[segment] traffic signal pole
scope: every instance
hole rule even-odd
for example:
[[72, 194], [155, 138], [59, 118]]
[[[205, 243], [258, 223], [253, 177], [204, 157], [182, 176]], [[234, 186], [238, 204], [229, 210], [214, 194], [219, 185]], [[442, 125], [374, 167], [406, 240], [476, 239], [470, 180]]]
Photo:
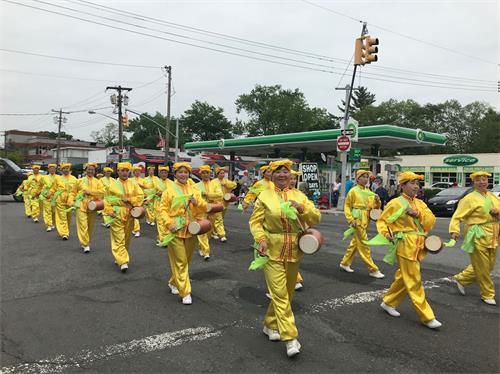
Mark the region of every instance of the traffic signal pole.
[[127, 91], [127, 92], [132, 90], [132, 88], [127, 88], [119, 86], [109, 86], [107, 87], [106, 88], [106, 92], [109, 88], [110, 89], [116, 90], [118, 94], [117, 100], [118, 114], [118, 122], [119, 130], [118, 128], [119, 146], [119, 162], [121, 162], [123, 158], [123, 121], [122, 106], [123, 100], [122, 91]]

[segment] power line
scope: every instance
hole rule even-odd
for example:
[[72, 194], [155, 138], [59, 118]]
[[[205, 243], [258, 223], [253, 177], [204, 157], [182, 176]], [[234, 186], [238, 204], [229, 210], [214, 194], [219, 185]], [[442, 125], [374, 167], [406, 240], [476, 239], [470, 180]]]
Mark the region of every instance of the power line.
[[50, 113], [50, 112], [48, 113], [0, 113], [1, 116], [40, 116], [51, 115], [54, 113]]

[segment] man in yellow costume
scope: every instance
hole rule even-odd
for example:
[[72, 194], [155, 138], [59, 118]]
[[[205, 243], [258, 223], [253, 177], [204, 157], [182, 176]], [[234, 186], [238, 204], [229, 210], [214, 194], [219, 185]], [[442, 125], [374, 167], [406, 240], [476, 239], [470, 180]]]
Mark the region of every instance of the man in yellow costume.
[[154, 200], [148, 200], [148, 196], [154, 193], [154, 187], [157, 182], [158, 178], [155, 174], [155, 166], [147, 166], [147, 172], [148, 176], [144, 178], [144, 190], [146, 198], [145, 206], [146, 210], [146, 224], [151, 226], [155, 226], [156, 217], [155, 212]]
[[73, 189], [78, 179], [71, 174], [71, 163], [62, 163], [60, 167], [62, 175], [56, 177], [56, 179], [51, 188], [52, 203], [56, 208], [56, 226], [59, 236], [64, 240], [69, 240], [70, 228], [72, 212], [68, 210], [70, 206], [68, 203], [69, 196]]
[[243, 201], [243, 208], [244, 210], [248, 209], [251, 204], [255, 201], [257, 197], [262, 191], [273, 187], [271, 179], [272, 177], [272, 173], [270, 169], [269, 170], [269, 165], [265, 165], [259, 168], [262, 178], [249, 188], [249, 190], [245, 197]]
[[162, 224], [164, 224], [168, 231], [162, 239], [162, 246], [168, 245], [168, 254], [172, 273], [168, 284], [172, 294], [179, 295], [183, 304], [188, 305], [192, 304], [191, 287], [189, 276], [189, 265], [192, 259], [197, 239], [188, 230], [188, 226], [191, 221], [202, 219], [206, 214], [207, 204], [201, 196], [200, 192], [192, 185], [188, 181], [192, 168], [190, 164], [185, 162], [176, 162], [173, 167], [176, 180], [162, 193], [160, 212]]
[[347, 223], [354, 229], [353, 237], [340, 264], [340, 268], [349, 273], [355, 272], [351, 267], [356, 251], [368, 268], [370, 276], [379, 279], [384, 278], [384, 274], [381, 273], [371, 257], [371, 252], [370, 247], [362, 242], [367, 240], [367, 229], [370, 221], [369, 216], [370, 209], [375, 208], [379, 208], [381, 204], [379, 197], [368, 188], [366, 187], [370, 176], [370, 172], [366, 170], [357, 170], [356, 175], [357, 185], [349, 190], [345, 201], [344, 212]]
[[22, 182], [18, 187], [15, 193], [16, 197], [22, 195], [23, 197], [23, 201], [25, 210], [25, 214], [27, 218], [31, 218], [31, 202], [30, 197], [28, 191], [30, 178], [33, 174], [32, 172], [28, 172], [27, 175], [27, 179], [23, 180]]
[[[104, 187], [105, 191], [104, 198], [108, 195], [110, 185], [116, 180], [112, 177], [111, 176], [114, 170], [110, 167], [104, 167], [103, 170], [103, 177], [99, 179], [102, 183]], [[103, 213], [103, 221], [102, 226], [105, 226], [107, 229], [111, 226], [105, 222], [105, 216]]]
[[[208, 203], [214, 203], [222, 201], [223, 195], [220, 185], [217, 181], [211, 181], [210, 177], [211, 169], [209, 165], [204, 165], [199, 168], [201, 177], [201, 181], [194, 186], [200, 192], [203, 199]], [[210, 249], [209, 240], [210, 232], [202, 235], [198, 235], [198, 241], [200, 249], [199, 254], [207, 261], [210, 257]], [[214, 227], [214, 214], [206, 214], [204, 218], [208, 218]]]
[[41, 210], [41, 203], [39, 199], [42, 190], [44, 185], [43, 181], [43, 177], [40, 173], [40, 165], [32, 165], [33, 175], [28, 178], [28, 189], [29, 199], [31, 203], [31, 217], [34, 223], [38, 223]]
[[48, 164], [48, 174], [43, 176], [43, 188], [40, 194], [39, 198], [41, 203], [43, 207], [43, 212], [44, 222], [46, 226], [46, 231], [48, 232], [52, 231], [55, 227], [55, 215], [56, 211], [55, 207], [51, 203], [51, 198], [52, 196], [50, 191], [54, 183], [57, 176], [56, 174], [57, 164]]
[[[133, 166], [132, 170], [133, 174], [133, 178], [132, 178], [139, 186], [144, 191], [145, 187], [144, 180], [141, 176], [141, 174], [142, 170], [140, 166]], [[141, 233], [140, 232], [141, 228], [140, 227], [140, 220], [138, 219], [134, 219], [134, 225], [133, 229], [132, 234], [135, 237], [140, 237]]]
[[159, 178], [154, 181], [153, 187], [154, 191], [154, 195], [152, 199], [149, 199], [150, 202], [154, 201], [155, 214], [157, 223], [157, 245], [160, 246], [160, 242], [164, 239], [163, 238], [167, 233], [167, 227], [163, 219], [163, 215], [160, 214], [161, 203], [161, 198], [164, 191], [173, 183], [168, 177], [169, 167], [167, 166], [159, 166], [158, 169]]
[[93, 163], [87, 163], [85, 166], [85, 176], [77, 180], [68, 199], [68, 205], [76, 207], [76, 221], [78, 238], [82, 249], [84, 253], [90, 253], [90, 247], [89, 245], [91, 240], [97, 215], [97, 211], [90, 211], [87, 204], [91, 201], [102, 200], [104, 196], [105, 192], [104, 186], [100, 180], [94, 177], [97, 164]]
[[420, 187], [419, 181], [424, 178], [412, 172], [404, 172], [399, 174], [399, 182], [402, 192], [401, 196], [390, 201], [385, 208], [380, 218], [377, 222], [377, 229], [381, 237], [391, 241], [390, 248], [384, 258], [385, 263], [394, 264], [396, 258], [400, 268], [396, 271], [394, 280], [384, 297], [380, 307], [390, 315], [398, 318], [401, 314], [395, 309], [403, 300], [408, 295], [420, 319], [424, 325], [431, 329], [439, 328], [442, 324], [436, 319], [432, 309], [426, 299], [421, 277], [420, 264], [426, 254], [424, 247], [425, 238], [435, 224], [436, 218], [424, 202], [416, 197]]
[[463, 250], [469, 253], [471, 264], [460, 273], [455, 275], [453, 279], [460, 293], [465, 296], [465, 286], [475, 283], [479, 284], [481, 300], [489, 305], [496, 305], [494, 284], [491, 275], [495, 265], [499, 236], [500, 200], [492, 193], [487, 191], [488, 185], [488, 178], [491, 174], [483, 171], [470, 174], [475, 190], [460, 200], [457, 209], [450, 220], [449, 231], [452, 239], [457, 240], [460, 234], [460, 222], [465, 222]]
[[130, 213], [132, 207], [142, 206], [144, 198], [143, 190], [133, 180], [129, 179], [129, 175], [132, 168], [131, 164], [127, 162], [120, 162], [117, 167], [118, 177], [109, 187], [108, 194], [105, 199], [105, 214], [112, 219], [110, 230], [112, 253], [115, 259], [115, 263], [119, 266], [121, 271], [124, 273], [128, 270], [130, 261], [129, 254], [129, 249], [134, 220]]
[[294, 294], [299, 264], [303, 254], [298, 247], [298, 239], [302, 226], [312, 226], [320, 222], [321, 214], [311, 201], [301, 192], [297, 190], [289, 190], [292, 163], [289, 159], [271, 162], [270, 167], [273, 174], [273, 180], [274, 188], [265, 190], [258, 195], [252, 216], [249, 221], [251, 233], [258, 246], [258, 251], [262, 257], [267, 255], [268, 259], [263, 268], [268, 290], [271, 294], [271, 300], [264, 321], [263, 333], [272, 341], [284, 341], [286, 345], [287, 356], [292, 357], [300, 353], [301, 345], [297, 339], [298, 333], [291, 305]]
[[[227, 241], [225, 229], [224, 224], [224, 217], [229, 203], [222, 198], [222, 202], [224, 206], [224, 211], [220, 213], [214, 213], [214, 231], [215, 235], [211, 236], [216, 240], [220, 238], [221, 243]], [[215, 172], [216, 178], [213, 183], [219, 183], [221, 189], [223, 194], [229, 193], [235, 189], [237, 184], [233, 181], [228, 180], [225, 176], [225, 168], [221, 167], [216, 167]]]

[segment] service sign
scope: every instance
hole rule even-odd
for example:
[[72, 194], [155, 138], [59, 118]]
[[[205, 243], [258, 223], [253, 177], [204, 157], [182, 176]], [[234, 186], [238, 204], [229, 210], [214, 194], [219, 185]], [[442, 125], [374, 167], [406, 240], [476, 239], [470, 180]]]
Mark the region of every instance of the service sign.
[[308, 191], [320, 191], [319, 174], [319, 169], [317, 163], [300, 163], [300, 170], [302, 174], [302, 181], [306, 182], [308, 187]]
[[443, 161], [445, 164], [457, 166], [471, 165], [475, 164], [479, 161], [476, 157], [468, 155], [453, 155], [445, 158]]

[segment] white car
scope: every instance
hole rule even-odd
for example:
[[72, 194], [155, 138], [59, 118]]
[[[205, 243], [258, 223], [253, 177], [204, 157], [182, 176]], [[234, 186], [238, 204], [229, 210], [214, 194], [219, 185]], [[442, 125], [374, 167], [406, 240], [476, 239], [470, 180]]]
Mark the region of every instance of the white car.
[[500, 185], [496, 185], [489, 191], [491, 192], [497, 196], [498, 197], [500, 197]]
[[449, 182], [439, 182], [432, 184], [430, 188], [435, 189], [446, 189], [452, 187], [453, 183]]

